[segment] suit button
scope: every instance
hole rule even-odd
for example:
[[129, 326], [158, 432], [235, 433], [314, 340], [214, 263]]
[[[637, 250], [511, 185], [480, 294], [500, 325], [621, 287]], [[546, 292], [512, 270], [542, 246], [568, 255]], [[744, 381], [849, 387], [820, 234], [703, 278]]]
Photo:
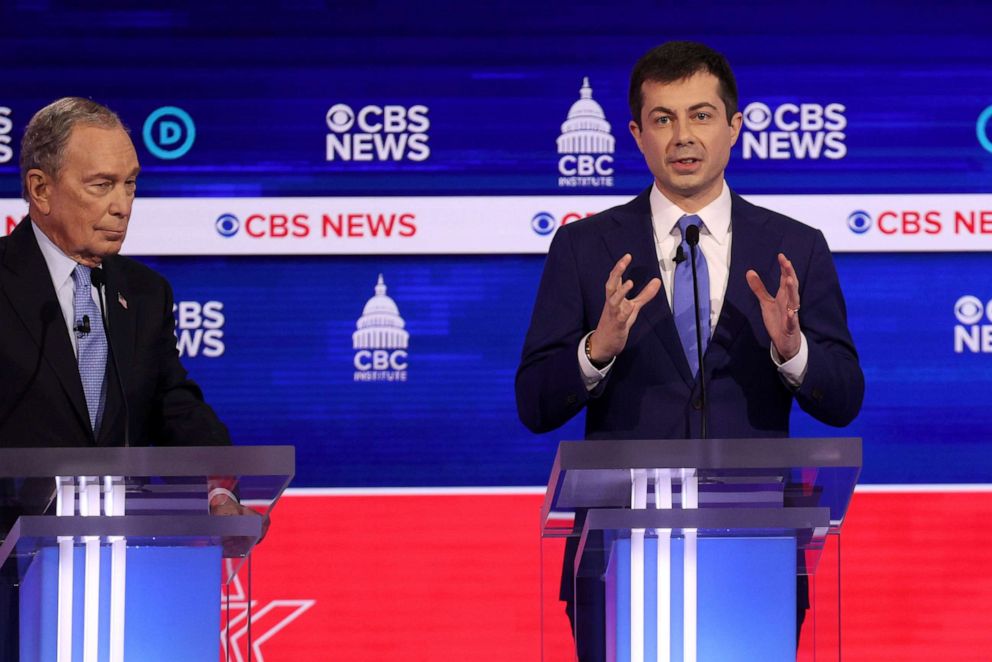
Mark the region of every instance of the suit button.
[[692, 401], [692, 405], [693, 409], [697, 410], [701, 410], [702, 406], [702, 404], [701, 399], [697, 398]]
[[568, 405], [572, 405], [576, 404], [577, 400], [577, 397], [573, 394], [574, 395], [569, 395], [566, 400]]
[[811, 393], [813, 399], [818, 402], [822, 401], [824, 396], [823, 392], [818, 388], [814, 388]]

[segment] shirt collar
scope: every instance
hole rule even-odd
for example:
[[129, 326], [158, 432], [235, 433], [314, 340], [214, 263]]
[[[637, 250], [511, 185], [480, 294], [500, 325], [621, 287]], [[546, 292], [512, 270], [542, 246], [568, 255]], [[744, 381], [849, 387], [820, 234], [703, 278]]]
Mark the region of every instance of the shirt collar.
[[57, 292], [71, 278], [77, 262], [65, 255], [32, 220], [31, 222], [35, 237], [46, 263], [54, 286]]
[[[724, 244], [730, 231], [732, 202], [729, 188], [724, 180], [720, 195], [710, 203], [695, 213], [704, 223], [705, 231], [709, 233], [717, 243]], [[652, 187], [649, 196], [653, 223], [659, 239], [672, 233], [680, 218], [687, 213], [663, 195], [655, 183]]]

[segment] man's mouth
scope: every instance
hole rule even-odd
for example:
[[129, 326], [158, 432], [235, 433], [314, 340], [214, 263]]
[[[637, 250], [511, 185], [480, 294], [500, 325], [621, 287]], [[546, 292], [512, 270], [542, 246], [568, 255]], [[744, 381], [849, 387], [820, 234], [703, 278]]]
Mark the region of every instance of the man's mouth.
[[679, 173], [691, 173], [696, 171], [700, 167], [701, 161], [700, 159], [689, 157], [678, 159], [670, 161], [671, 164], [674, 170]]

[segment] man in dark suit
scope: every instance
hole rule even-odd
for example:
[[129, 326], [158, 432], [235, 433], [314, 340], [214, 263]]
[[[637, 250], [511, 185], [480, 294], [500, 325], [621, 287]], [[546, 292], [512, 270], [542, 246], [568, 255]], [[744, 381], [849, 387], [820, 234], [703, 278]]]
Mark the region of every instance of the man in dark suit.
[[[82, 98], [63, 98], [38, 111], [26, 128], [21, 153], [22, 185], [30, 213], [8, 237], [0, 238], [0, 409], [0, 448], [129, 445], [230, 445], [229, 434], [180, 364], [174, 332], [172, 291], [165, 279], [137, 262], [118, 255], [126, 234], [140, 168], [133, 144], [118, 117], [106, 107]], [[217, 482], [209, 497], [211, 512], [222, 515], [250, 514], [221, 482]], [[4, 624], [16, 623], [15, 615], [1, 612], [17, 608], [11, 591], [4, 591], [0, 577], [0, 615]], [[16, 659], [16, 636], [0, 627], [0, 659]], [[0, 537], [17, 512], [0, 512]], [[106, 332], [103, 325], [101, 308], [106, 311]]]
[[[652, 186], [630, 202], [559, 229], [550, 248], [516, 378], [517, 407], [522, 422], [535, 433], [554, 430], [586, 407], [587, 438], [689, 438], [701, 435], [700, 383], [706, 382], [708, 436], [716, 438], [787, 437], [792, 402], [825, 423], [841, 427], [851, 422], [861, 408], [864, 379], [847, 325], [844, 301], [829, 250], [820, 232], [777, 213], [751, 205], [726, 187], [724, 172], [742, 123], [733, 73], [723, 56], [696, 42], [669, 42], [648, 52], [635, 66], [630, 83], [631, 132], [655, 180]], [[700, 284], [702, 369], [698, 369], [694, 311], [685, 297], [692, 289], [688, 253], [692, 250], [707, 276]], [[685, 241], [691, 224], [699, 228], [698, 248], [691, 249]], [[562, 590], [571, 616], [571, 582], [565, 581]], [[764, 285], [778, 282], [773, 296]]]

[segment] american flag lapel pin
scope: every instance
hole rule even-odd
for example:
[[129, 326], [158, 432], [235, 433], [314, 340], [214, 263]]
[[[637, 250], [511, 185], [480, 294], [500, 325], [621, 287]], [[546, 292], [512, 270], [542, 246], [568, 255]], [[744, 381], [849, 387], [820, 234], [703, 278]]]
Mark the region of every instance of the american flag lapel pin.
[[118, 292], [118, 296], [117, 298], [118, 302], [123, 309], [127, 310], [128, 308], [128, 304], [126, 299], [123, 295], [122, 293]]

